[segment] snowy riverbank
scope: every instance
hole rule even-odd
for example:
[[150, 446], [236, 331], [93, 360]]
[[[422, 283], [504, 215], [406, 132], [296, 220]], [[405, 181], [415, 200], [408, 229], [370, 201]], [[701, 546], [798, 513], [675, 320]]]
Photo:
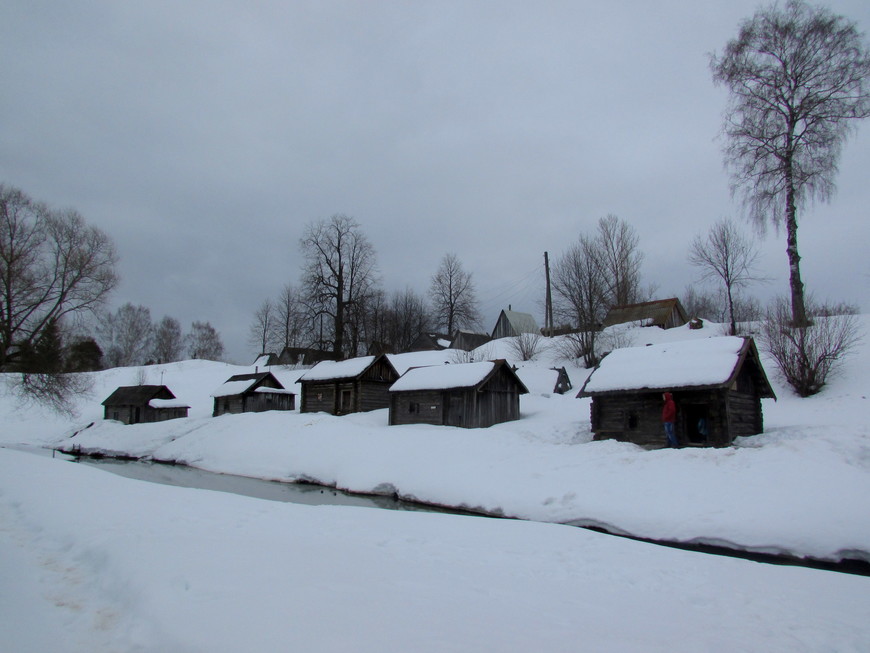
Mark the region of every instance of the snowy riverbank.
[[[550, 352], [537, 361], [517, 364], [532, 392], [522, 398], [522, 419], [483, 430], [422, 426], [387, 427], [387, 410], [337, 417], [322, 414], [270, 413], [210, 417], [210, 393], [230, 375], [248, 369], [194, 360], [144, 369], [149, 383], [163, 381], [192, 406], [190, 419], [131, 426], [101, 420], [100, 401], [118, 385], [133, 383], [140, 369], [113, 370], [94, 374], [94, 397], [81, 403], [81, 417], [74, 423], [11, 409], [8, 396], [3, 407], [11, 419], [5, 442], [28, 442], [92, 452], [176, 461], [208, 470], [278, 480], [309, 480], [357, 492], [396, 494], [409, 499], [541, 521], [605, 526], [610, 531], [661, 540], [710, 543], [742, 549], [832, 560], [847, 558], [870, 560], [870, 528], [866, 497], [870, 495], [870, 428], [864, 415], [870, 383], [870, 347], [865, 343], [821, 396], [799, 400], [778, 381], [772, 365], [766, 362], [779, 401], [764, 400], [766, 433], [743, 439], [730, 448], [647, 451], [628, 443], [592, 442], [588, 422], [589, 401], [549, 393], [547, 370], [555, 363]], [[683, 330], [637, 329], [628, 334], [635, 344], [710, 336], [712, 330]], [[505, 342], [489, 344], [489, 355], [511, 356]], [[577, 391], [587, 371], [568, 367]], [[407, 365], [438, 356], [428, 352], [404, 360]], [[301, 372], [284, 370], [279, 373], [288, 384]]]

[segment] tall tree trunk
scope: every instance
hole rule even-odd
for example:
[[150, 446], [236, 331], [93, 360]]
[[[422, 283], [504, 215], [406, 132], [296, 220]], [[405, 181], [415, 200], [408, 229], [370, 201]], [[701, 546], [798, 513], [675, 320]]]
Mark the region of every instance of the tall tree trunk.
[[795, 197], [791, 159], [790, 156], [786, 162], [786, 211], [787, 255], [789, 260], [791, 301], [793, 326], [798, 327], [804, 327], [808, 325], [804, 299], [804, 286], [801, 279], [800, 268], [800, 256], [798, 252], [797, 237], [797, 223]]

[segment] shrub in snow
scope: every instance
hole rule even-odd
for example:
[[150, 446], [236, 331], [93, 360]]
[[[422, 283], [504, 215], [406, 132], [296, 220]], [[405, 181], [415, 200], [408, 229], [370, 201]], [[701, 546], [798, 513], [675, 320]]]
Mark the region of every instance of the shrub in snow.
[[817, 394], [824, 386], [831, 375], [835, 373], [847, 354], [860, 340], [857, 323], [853, 315], [837, 315], [826, 317], [816, 317], [810, 325], [805, 327], [793, 327], [790, 303], [784, 298], [777, 298], [769, 310], [766, 321], [762, 324], [761, 345], [775, 361], [785, 381], [792, 386], [799, 396], [805, 397]]
[[528, 361], [533, 360], [537, 357], [541, 350], [543, 337], [539, 334], [533, 333], [523, 333], [511, 340], [511, 349], [521, 361]]

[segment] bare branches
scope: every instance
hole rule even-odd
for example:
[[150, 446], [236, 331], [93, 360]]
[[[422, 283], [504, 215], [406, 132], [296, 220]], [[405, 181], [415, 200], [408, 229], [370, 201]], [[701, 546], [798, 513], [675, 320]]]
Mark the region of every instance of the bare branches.
[[363, 306], [377, 283], [376, 257], [374, 249], [354, 219], [343, 215], [334, 215], [329, 219], [309, 224], [300, 242], [300, 247], [305, 258], [302, 285], [311, 316], [325, 315], [330, 318], [333, 350], [335, 356], [356, 355], [362, 331]]
[[737, 335], [735, 313], [735, 300], [734, 291], [747, 286], [754, 281], [761, 281], [760, 277], [755, 275], [755, 268], [758, 257], [758, 251], [754, 244], [742, 234], [731, 220], [723, 219], [716, 223], [705, 236], [697, 236], [691, 244], [688, 262], [701, 269], [701, 280], [714, 278], [722, 282], [726, 296], [731, 335]]
[[807, 324], [797, 245], [797, 212], [812, 200], [827, 201], [834, 191], [837, 166], [844, 141], [854, 127], [852, 120], [870, 116], [870, 56], [854, 23], [821, 7], [812, 7], [800, 0], [791, 0], [783, 7], [776, 5], [761, 10], [741, 25], [738, 37], [727, 44], [722, 56], [712, 55], [710, 62], [714, 82], [729, 87], [730, 97], [723, 128], [726, 161], [731, 170], [732, 190], [741, 194], [750, 217], [761, 230], [767, 223], [786, 226], [793, 322]]
[[55, 211], [33, 200], [17, 189], [0, 184], [0, 371], [13, 364], [22, 347], [32, 347], [48, 324], [68, 314], [90, 310], [100, 305], [118, 282], [114, 267], [117, 260], [112, 242], [101, 230], [87, 225], [79, 214], [73, 211]]
[[763, 325], [761, 341], [763, 347], [775, 361], [785, 381], [792, 386], [799, 396], [805, 397], [817, 394], [838, 370], [844, 358], [861, 339], [855, 315], [847, 314], [815, 318], [812, 324], [805, 326], [796, 326], [792, 323], [787, 301], [780, 298], [774, 302]]
[[436, 325], [444, 328], [446, 333], [452, 336], [457, 329], [476, 326], [480, 319], [472, 275], [464, 269], [461, 262], [455, 254], [449, 253], [442, 258], [439, 268], [431, 280], [429, 293]]

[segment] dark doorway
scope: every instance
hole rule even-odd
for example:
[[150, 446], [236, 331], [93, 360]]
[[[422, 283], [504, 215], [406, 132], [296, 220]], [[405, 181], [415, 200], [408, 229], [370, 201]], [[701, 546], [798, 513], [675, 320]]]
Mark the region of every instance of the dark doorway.
[[710, 425], [708, 405], [704, 404], [684, 404], [682, 407], [685, 418], [685, 430], [686, 438], [689, 444], [696, 444], [700, 445], [707, 444], [709, 440]]

